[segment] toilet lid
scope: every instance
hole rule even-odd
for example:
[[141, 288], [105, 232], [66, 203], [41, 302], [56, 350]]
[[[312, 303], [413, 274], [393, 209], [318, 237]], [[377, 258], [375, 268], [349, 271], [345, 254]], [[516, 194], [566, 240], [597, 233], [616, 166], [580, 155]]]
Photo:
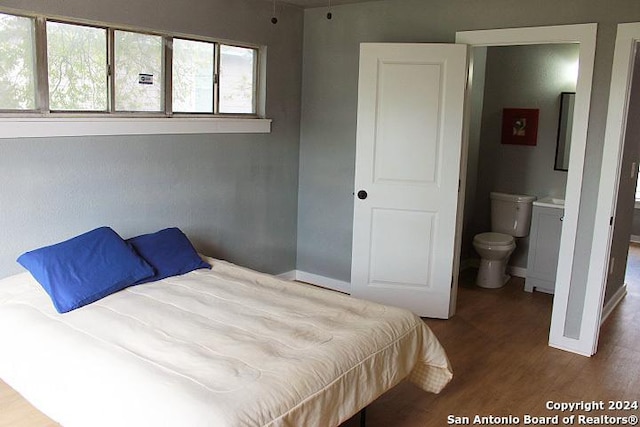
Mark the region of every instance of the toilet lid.
[[508, 246], [514, 243], [514, 239], [512, 236], [502, 233], [488, 232], [479, 234], [474, 237], [474, 242], [487, 245], [498, 246]]

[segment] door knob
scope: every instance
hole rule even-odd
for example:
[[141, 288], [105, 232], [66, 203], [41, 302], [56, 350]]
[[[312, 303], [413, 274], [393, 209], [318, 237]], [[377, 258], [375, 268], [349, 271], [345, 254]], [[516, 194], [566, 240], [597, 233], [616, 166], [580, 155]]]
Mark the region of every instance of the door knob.
[[362, 200], [366, 199], [368, 195], [366, 191], [365, 190], [361, 190], [357, 192], [357, 197]]

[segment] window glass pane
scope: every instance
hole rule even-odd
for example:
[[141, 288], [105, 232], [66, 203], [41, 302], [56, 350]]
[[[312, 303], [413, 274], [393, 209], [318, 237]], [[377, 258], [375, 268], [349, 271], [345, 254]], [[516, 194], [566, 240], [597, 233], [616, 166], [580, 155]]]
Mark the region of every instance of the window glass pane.
[[220, 60], [219, 107], [220, 113], [255, 113], [254, 103], [255, 89], [255, 79], [254, 74], [256, 53], [255, 49], [221, 45], [220, 50]]
[[123, 31], [115, 31], [115, 109], [119, 111], [163, 111], [163, 92], [163, 38], [159, 36]]
[[29, 18], [0, 14], [0, 109], [35, 109], [35, 58], [33, 20]]
[[102, 111], [107, 110], [107, 56], [106, 29], [53, 22], [47, 22], [47, 43], [49, 94], [50, 110], [79, 110]]
[[173, 94], [173, 112], [196, 112], [213, 113], [214, 52], [214, 44], [210, 43], [178, 39], [173, 39], [173, 80], [172, 84]]

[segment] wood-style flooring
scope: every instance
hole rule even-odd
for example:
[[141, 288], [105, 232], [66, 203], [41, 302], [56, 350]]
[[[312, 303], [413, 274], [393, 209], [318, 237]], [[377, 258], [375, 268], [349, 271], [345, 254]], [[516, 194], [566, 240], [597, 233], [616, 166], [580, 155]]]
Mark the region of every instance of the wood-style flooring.
[[[426, 393], [407, 382], [402, 383], [370, 405], [367, 411], [367, 427], [427, 427], [446, 426], [449, 415], [469, 418], [472, 424], [475, 416], [518, 416], [522, 426], [525, 414], [537, 416], [560, 416], [573, 414], [546, 410], [547, 401], [563, 402], [625, 400], [640, 401], [640, 246], [633, 245], [630, 249], [627, 278], [628, 294], [605, 322], [601, 330], [598, 353], [590, 358], [551, 348], [547, 345], [552, 306], [552, 296], [537, 292], [524, 293], [524, 279], [512, 278], [504, 288], [493, 290], [481, 289], [473, 286], [473, 275], [468, 273], [461, 277], [456, 317], [445, 321], [426, 320], [447, 351], [454, 370], [454, 380], [438, 395]], [[640, 410], [612, 412], [595, 412], [585, 415], [640, 415]], [[357, 415], [342, 426], [354, 427], [359, 424]]]
[[[563, 402], [626, 400], [640, 400], [640, 246], [633, 245], [630, 250], [627, 278], [628, 294], [605, 323], [601, 331], [599, 349], [595, 356], [589, 358], [547, 347], [553, 296], [537, 292], [525, 293], [523, 279], [512, 278], [504, 288], [493, 290], [481, 289], [473, 286], [474, 270], [468, 270], [461, 275], [456, 316], [448, 320], [426, 320], [447, 351], [454, 370], [454, 379], [440, 395], [429, 394], [405, 381], [371, 404], [367, 410], [367, 427], [414, 427], [447, 426], [448, 416], [468, 417], [472, 424], [474, 416], [512, 416], [520, 418], [521, 426], [525, 414], [539, 416], [572, 415], [544, 408], [548, 401]], [[0, 380], [0, 427], [48, 427], [57, 425], [34, 408]], [[605, 413], [613, 415], [640, 415], [640, 410]], [[358, 416], [344, 423], [343, 427], [358, 427]], [[594, 412], [586, 415], [599, 415], [603, 412]]]

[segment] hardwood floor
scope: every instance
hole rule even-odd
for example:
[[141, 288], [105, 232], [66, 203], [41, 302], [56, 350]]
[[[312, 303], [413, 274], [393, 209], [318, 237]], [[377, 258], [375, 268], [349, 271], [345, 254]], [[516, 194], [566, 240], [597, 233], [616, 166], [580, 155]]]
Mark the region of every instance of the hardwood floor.
[[[474, 416], [518, 416], [521, 422], [525, 414], [540, 416], [571, 415], [544, 408], [547, 401], [562, 402], [624, 400], [640, 400], [640, 247], [633, 246], [630, 255], [630, 270], [627, 276], [628, 294], [607, 320], [601, 331], [599, 349], [595, 356], [588, 358], [548, 347], [547, 342], [551, 316], [552, 296], [536, 292], [531, 294], [524, 292], [524, 279], [514, 278], [503, 288], [495, 290], [480, 289], [472, 285], [473, 274], [461, 278], [457, 315], [448, 321], [426, 320], [447, 351], [454, 370], [454, 380], [438, 395], [426, 393], [407, 382], [402, 383], [370, 405], [367, 411], [367, 427], [387, 426], [408, 427], [445, 426], [449, 415], [469, 417], [472, 424]], [[640, 410], [630, 411], [587, 413], [579, 411], [572, 414], [640, 415]], [[344, 423], [343, 427], [358, 426], [358, 416]]]
[[4, 382], [0, 381], [0, 427], [53, 427], [58, 425], [33, 407], [17, 393], [7, 386]]
[[[640, 411], [570, 412], [562, 413], [544, 408], [547, 401], [564, 402], [624, 400], [640, 400], [640, 246], [631, 246], [627, 278], [628, 294], [602, 327], [598, 354], [589, 358], [547, 347], [553, 296], [537, 292], [525, 293], [523, 279], [513, 278], [504, 288], [491, 290], [473, 287], [474, 271], [468, 270], [461, 276], [457, 315], [449, 320], [426, 320], [447, 351], [454, 370], [454, 379], [440, 395], [429, 394], [407, 382], [403, 382], [371, 404], [367, 411], [367, 427], [426, 427], [447, 425], [447, 416], [469, 417], [472, 424], [474, 416], [517, 416], [521, 422], [525, 414], [545, 416], [580, 414], [640, 415]], [[0, 380], [0, 427], [48, 427], [57, 425], [35, 409]], [[356, 427], [358, 423], [358, 416], [344, 423], [342, 427]]]

